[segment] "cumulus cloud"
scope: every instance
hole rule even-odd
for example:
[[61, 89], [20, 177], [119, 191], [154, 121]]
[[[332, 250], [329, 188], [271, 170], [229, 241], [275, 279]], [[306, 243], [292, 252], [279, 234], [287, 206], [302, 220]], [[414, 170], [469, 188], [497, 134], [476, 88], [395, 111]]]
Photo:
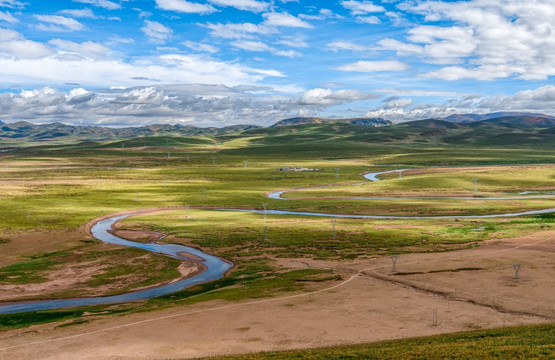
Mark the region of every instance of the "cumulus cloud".
[[4, 29], [0, 29], [0, 51], [3, 55], [17, 59], [17, 58], [26, 59], [36, 59], [52, 55], [56, 52], [44, 44], [25, 39], [22, 35], [15, 31]]
[[485, 80], [509, 77], [516, 77], [526, 80], [543, 80], [555, 74], [555, 8], [551, 0], [524, 1], [514, 0], [499, 1], [479, 0], [472, 0], [463, 2], [446, 2], [438, 1], [416, 2], [405, 2], [398, 5], [401, 10], [424, 16], [425, 21], [442, 22], [448, 24], [431, 26], [423, 25], [412, 29], [407, 33], [406, 42], [387, 41], [383, 49], [398, 51], [399, 56], [408, 56], [417, 55], [427, 62], [435, 64], [454, 65], [429, 72], [428, 76], [448, 80], [456, 80], [466, 78]]
[[72, 0], [75, 2], [79, 3], [90, 4], [95, 6], [104, 8], [110, 10], [120, 9], [121, 5], [112, 1], [106, 0]]
[[[48, 87], [32, 90], [23, 90], [17, 94], [8, 92], [0, 94], [0, 119], [6, 122], [24, 120], [40, 123], [59, 121], [76, 124], [91, 124], [121, 126], [135, 126], [156, 123], [193, 123], [200, 126], [220, 126], [244, 123], [268, 125], [285, 117], [314, 115], [330, 107], [357, 101], [376, 99], [379, 95], [353, 90], [336, 90], [316, 88], [295, 96], [285, 96], [269, 87], [240, 85], [232, 86], [201, 84], [173, 84], [175, 85], [143, 86], [92, 91], [79, 87], [67, 92]], [[502, 95], [485, 98], [476, 94], [454, 96], [439, 104], [414, 104], [412, 98], [392, 96], [383, 100], [382, 105], [362, 115], [369, 117], [380, 117], [395, 121], [405, 121], [419, 119], [444, 117], [452, 114], [469, 112], [480, 113], [509, 110], [555, 114], [555, 86], [549, 85], [508, 95]]]
[[39, 30], [48, 31], [62, 32], [67, 31], [78, 31], [84, 28], [83, 24], [71, 18], [66, 17], [57, 15], [35, 15], [33, 16], [42, 23], [36, 26]]
[[[0, 85], [7, 89], [14, 84], [21, 86], [62, 86], [66, 83], [78, 83], [88, 87], [99, 87], [120, 86], [129, 87], [148, 84], [151, 78], [167, 84], [196, 82], [223, 83], [230, 86], [242, 84], [254, 84], [268, 77], [284, 77], [281, 72], [271, 69], [254, 68], [231, 62], [218, 61], [200, 54], [194, 55], [169, 54], [136, 58], [134, 62], [128, 62], [112, 57], [112, 50], [105, 45], [93, 42], [75, 42], [59, 39], [52, 39], [50, 46], [29, 40], [16, 31], [4, 29], [0, 29]], [[111, 39], [114, 44], [131, 42], [131, 39]]]
[[400, 109], [405, 108], [413, 104], [413, 100], [409, 98], [393, 98], [386, 102], [386, 104], [383, 109]]
[[409, 30], [407, 39], [413, 43], [405, 43], [392, 39], [384, 39], [379, 42], [384, 49], [397, 51], [399, 55], [403, 56], [412, 55], [419, 55], [423, 57], [425, 61], [436, 64], [447, 64], [460, 63], [464, 57], [472, 56], [478, 45], [478, 40], [474, 38], [474, 32], [472, 28], [455, 26], [450, 27], [430, 26], [422, 25]]
[[146, 35], [150, 42], [155, 43], [164, 43], [172, 36], [173, 32], [171, 29], [158, 22], [154, 21], [145, 20], [145, 25], [140, 30]]
[[374, 99], [379, 97], [379, 95], [367, 93], [357, 90], [339, 90], [335, 91], [328, 89], [316, 88], [306, 92], [301, 96], [300, 103], [304, 105], [334, 105], [361, 100]]
[[[5, 87], [9, 87], [15, 83], [24, 86], [42, 84], [60, 85], [75, 82], [91, 87], [122, 86], [127, 87], [151, 83], [148, 79], [156, 79], [164, 83], [223, 83], [230, 85], [256, 83], [267, 77], [282, 77], [283, 73], [270, 69], [258, 69], [237, 64], [218, 61], [196, 55], [165, 54], [161, 56], [140, 59], [137, 63], [126, 63], [120, 60], [97, 60], [80, 56], [63, 56], [59, 55], [37, 58], [23, 58], [17, 59], [4, 57], [0, 58], [0, 83]], [[141, 78], [137, 78], [137, 74], [142, 74]]]
[[359, 61], [355, 63], [344, 65], [337, 69], [344, 71], [367, 72], [393, 71], [402, 71], [408, 69], [408, 65], [399, 61], [393, 60], [389, 61]]
[[93, 59], [108, 59], [108, 54], [112, 51], [105, 46], [101, 44], [89, 41], [80, 43], [59, 39], [54, 39], [48, 42], [60, 50], [74, 53], [81, 56]]
[[106, 89], [93, 92], [80, 88], [65, 92], [49, 87], [33, 90], [23, 90], [19, 94], [9, 93], [0, 94], [0, 119], [9, 121], [24, 120], [40, 123], [59, 121], [76, 124], [90, 124], [124, 126], [135, 126], [156, 123], [193, 123], [200, 126], [221, 126], [245, 123], [264, 125], [269, 125], [278, 120], [288, 117], [312, 114], [327, 107], [359, 100], [376, 97], [376, 95], [364, 93], [354, 90], [346, 90], [332, 91], [328, 89], [314, 89], [299, 96], [285, 96], [267, 87], [249, 86], [241, 86], [229, 87], [221, 85], [197, 84], [177, 85], [146, 86], [123, 89]]
[[[425, 104], [413, 105], [412, 100], [406, 98], [392, 97], [382, 106], [376, 108], [366, 113], [365, 116], [374, 117], [380, 117], [399, 122], [412, 120], [432, 118], [442, 118], [453, 114], [468, 113], [486, 113], [504, 111], [515, 111], [520, 112], [543, 113], [550, 115], [555, 115], [555, 86], [551, 85], [547, 85], [538, 88], [518, 92], [512, 95], [498, 95], [489, 97], [485, 97], [479, 94], [452, 94], [453, 96], [442, 103], [436, 104]], [[420, 91], [416, 91], [413, 95], [420, 96]], [[439, 94], [443, 96], [448, 94]]]
[[224, 6], [228, 6], [236, 8], [240, 10], [250, 11], [256, 13], [261, 12], [267, 10], [270, 4], [266, 2], [254, 0], [209, 0], [209, 2], [215, 5]]
[[548, 112], [555, 115], [555, 86], [551, 85], [547, 85], [536, 89], [521, 91], [511, 96], [500, 95], [482, 100], [477, 105], [478, 108], [492, 110], [514, 110], [523, 111], [521, 110]]
[[195, 3], [183, 0], [156, 0], [156, 4], [160, 9], [184, 13], [188, 13], [209, 14], [217, 11], [214, 7], [208, 4]]
[[264, 24], [270, 26], [283, 27], [306, 28], [313, 28], [313, 26], [297, 17], [294, 16], [288, 13], [269, 12], [262, 15], [265, 19]]
[[384, 12], [386, 11], [384, 7], [377, 5], [370, 1], [359, 1], [349, 0], [347, 1], [341, 1], [341, 5], [350, 11], [352, 15], [362, 15], [370, 13]]

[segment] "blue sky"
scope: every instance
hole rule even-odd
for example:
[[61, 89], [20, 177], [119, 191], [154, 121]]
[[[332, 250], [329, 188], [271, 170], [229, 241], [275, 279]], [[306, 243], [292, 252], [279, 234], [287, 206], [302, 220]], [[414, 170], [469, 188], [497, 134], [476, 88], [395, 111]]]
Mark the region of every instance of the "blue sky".
[[49, 1], [0, 0], [0, 120], [7, 122], [25, 120], [37, 123], [60, 121], [65, 123], [122, 126], [155, 123], [179, 123], [203, 126], [221, 126], [245, 123], [267, 125], [284, 118], [297, 116], [356, 117], [378, 117], [398, 121], [445, 116], [455, 113], [503, 111], [541, 112], [555, 115], [555, 23], [555, 2], [551, 0], [472, 0], [464, 1], [342, 0], [337, 1], [191, 0], [64, 0]]

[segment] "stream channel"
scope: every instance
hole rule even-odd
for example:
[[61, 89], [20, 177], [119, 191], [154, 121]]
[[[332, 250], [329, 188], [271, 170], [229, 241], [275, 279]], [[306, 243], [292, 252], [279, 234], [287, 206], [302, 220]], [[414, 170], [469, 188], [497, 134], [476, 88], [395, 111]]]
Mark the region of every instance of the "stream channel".
[[[182, 260], [191, 260], [178, 254], [185, 252], [197, 256], [205, 260], [200, 262], [206, 267], [205, 271], [192, 277], [172, 283], [144, 290], [136, 291], [112, 296], [21, 302], [10, 304], [0, 305], [0, 314], [57, 309], [82, 306], [118, 303], [146, 299], [173, 293], [194, 285], [219, 279], [231, 268], [232, 264], [212, 255], [207, 254], [197, 249], [177, 244], [139, 243], [120, 238], [110, 233], [113, 224], [119, 220], [136, 214], [130, 214], [112, 217], [98, 222], [91, 229], [92, 235], [99, 240], [114, 244], [138, 248]], [[446, 219], [469, 218], [491, 218], [510, 217], [554, 213], [555, 208], [534, 210], [510, 213], [479, 215], [411, 216], [367, 215], [338, 214], [273, 210], [237, 209], [218, 209], [224, 211], [248, 212], [255, 213], [277, 215], [287, 215], [370, 219]], [[555, 197], [555, 195], [510, 196], [502, 198], [460, 197], [452, 197], [456, 199], [474, 199], [478, 200], [495, 199], [521, 199], [532, 198]], [[405, 169], [370, 173], [363, 175], [368, 181], [379, 181], [378, 175], [387, 173], [404, 171]], [[270, 199], [295, 200], [292, 198], [283, 198], [282, 194], [291, 190], [273, 192], [267, 195]], [[401, 199], [401, 197], [387, 197], [365, 198], [350, 198], [353, 199]], [[329, 187], [335, 185], [326, 185], [320, 187]]]

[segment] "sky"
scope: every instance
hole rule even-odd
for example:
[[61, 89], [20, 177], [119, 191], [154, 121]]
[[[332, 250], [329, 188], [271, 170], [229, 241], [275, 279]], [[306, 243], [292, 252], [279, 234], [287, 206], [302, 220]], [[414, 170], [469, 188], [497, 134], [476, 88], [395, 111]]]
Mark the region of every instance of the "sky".
[[134, 126], [163, 123], [218, 127], [239, 124], [269, 125], [281, 119], [299, 116], [317, 116], [334, 118], [379, 117], [397, 122], [446, 116], [457, 113], [483, 113], [501, 111], [522, 111], [555, 115], [555, 0], [469, 0], [465, 1], [343, 0], [334, 1], [310, 0], [0, 0], [0, 121], [9, 122], [24, 120], [39, 124], [57, 121], [75, 125]]

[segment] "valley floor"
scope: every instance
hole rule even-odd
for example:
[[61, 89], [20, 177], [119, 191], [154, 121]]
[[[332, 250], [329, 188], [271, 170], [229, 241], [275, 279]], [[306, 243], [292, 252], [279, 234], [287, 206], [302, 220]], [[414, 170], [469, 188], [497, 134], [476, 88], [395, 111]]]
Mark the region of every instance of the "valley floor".
[[[331, 268], [345, 279], [313, 285], [313, 292], [239, 302], [213, 301], [163, 310], [122, 316], [112, 316], [87, 323], [68, 326], [57, 324], [38, 325], [0, 333], [0, 357], [12, 359], [146, 359], [187, 358], [360, 343], [513, 325], [546, 323], [555, 321], [555, 289], [552, 285], [555, 268], [555, 231], [549, 230], [522, 237], [489, 241], [475, 248], [452, 252], [400, 255], [397, 261], [397, 273], [393, 272], [391, 257], [383, 257], [354, 262], [336, 262], [299, 259], [281, 259], [280, 264], [287, 268]], [[519, 279], [515, 278], [513, 264], [522, 264]]]

